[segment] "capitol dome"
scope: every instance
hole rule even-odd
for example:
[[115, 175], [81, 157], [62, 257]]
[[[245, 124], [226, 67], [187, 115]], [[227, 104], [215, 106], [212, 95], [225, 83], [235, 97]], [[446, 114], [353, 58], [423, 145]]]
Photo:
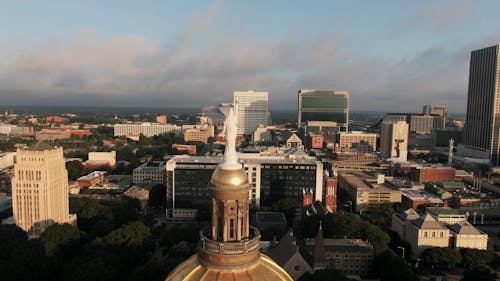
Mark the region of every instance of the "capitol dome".
[[240, 268], [235, 268], [231, 270], [220, 270], [202, 265], [199, 261], [198, 254], [195, 254], [175, 268], [166, 279], [166, 281], [181, 280], [185, 281], [196, 280], [207, 280], [248, 281], [276, 281], [285, 280], [289, 281], [293, 280], [284, 270], [269, 257], [261, 254], [257, 262], [252, 266]]

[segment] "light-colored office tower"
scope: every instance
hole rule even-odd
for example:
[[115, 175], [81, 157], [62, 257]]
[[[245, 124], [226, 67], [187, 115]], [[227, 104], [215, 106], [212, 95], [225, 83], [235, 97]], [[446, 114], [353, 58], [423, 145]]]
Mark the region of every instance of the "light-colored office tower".
[[50, 225], [56, 223], [76, 223], [76, 215], [69, 215], [68, 186], [68, 177], [65, 165], [62, 147], [56, 148], [42, 142], [38, 142], [24, 150], [17, 150], [16, 156], [15, 175], [12, 181], [13, 213], [16, 225], [26, 231], [30, 236], [37, 237]]
[[346, 91], [329, 91], [309, 90], [301, 89], [298, 93], [298, 126], [302, 127], [307, 124], [308, 121], [332, 121], [337, 123], [342, 132], [348, 132], [349, 110], [349, 93]]
[[147, 123], [128, 123], [126, 124], [116, 124], [112, 127], [114, 127], [114, 136], [138, 136], [141, 134], [147, 137], [149, 137], [166, 133], [173, 133], [178, 134], [182, 132], [182, 127], [175, 125], [169, 124]]
[[448, 114], [448, 106], [446, 105], [439, 105], [429, 104], [423, 106], [423, 114], [433, 115], [437, 115], [441, 117], [440, 120], [440, 125], [442, 126], [434, 126], [434, 128], [445, 128], [446, 126]]
[[464, 143], [464, 153], [474, 157], [482, 158], [481, 156], [489, 159], [492, 164], [499, 165], [500, 141], [500, 89], [499, 72], [500, 68], [499, 49], [499, 45], [495, 45], [487, 48], [476, 50], [471, 52], [467, 107]]
[[[410, 131], [419, 134], [430, 134], [435, 124], [435, 119], [439, 119], [439, 117], [438, 116], [426, 115], [411, 115], [410, 118]], [[439, 124], [436, 124], [438, 128], [443, 127]], [[438, 122], [436, 123], [440, 123], [442, 122]]]
[[268, 96], [268, 92], [262, 92], [248, 91], [246, 92], [234, 91], [234, 106], [237, 119], [237, 134], [242, 135], [250, 135], [260, 125], [269, 125]]
[[381, 148], [380, 150], [382, 158], [390, 158], [395, 161], [399, 162], [403, 162], [407, 161], [408, 143], [408, 123], [404, 121], [400, 121], [393, 123], [382, 123], [381, 136]]

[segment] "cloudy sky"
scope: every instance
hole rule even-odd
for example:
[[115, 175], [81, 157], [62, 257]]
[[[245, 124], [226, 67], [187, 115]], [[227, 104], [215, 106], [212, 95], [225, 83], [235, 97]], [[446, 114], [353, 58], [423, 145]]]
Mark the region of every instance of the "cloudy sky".
[[200, 107], [230, 101], [234, 90], [261, 90], [269, 92], [271, 109], [295, 109], [298, 89], [348, 90], [351, 95], [351, 110], [404, 111], [420, 111], [422, 103], [448, 104], [451, 112], [465, 112], [470, 51], [500, 43], [500, 0], [409, 1], [391, 0], [309, 1], [174, 1], [101, 1], [46, 1], [6, 0], [0, 2], [0, 104], [108, 106]]

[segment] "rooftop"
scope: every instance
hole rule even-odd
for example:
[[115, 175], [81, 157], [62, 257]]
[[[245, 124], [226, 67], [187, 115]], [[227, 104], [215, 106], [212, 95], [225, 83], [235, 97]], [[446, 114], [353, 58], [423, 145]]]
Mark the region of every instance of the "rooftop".
[[445, 207], [429, 207], [425, 209], [428, 210], [426, 211], [435, 216], [454, 216], [461, 215], [465, 216], [465, 212], [458, 209], [449, 208]]
[[423, 200], [430, 201], [430, 203], [443, 203], [441, 199], [437, 196], [430, 193], [424, 190], [418, 189], [420, 190], [410, 189], [401, 189], [404, 196], [412, 200]]
[[[346, 252], [360, 252], [364, 253], [373, 252], [373, 246], [364, 241], [360, 239], [338, 239], [324, 238], [324, 246], [327, 251]], [[315, 244], [315, 239], [311, 238], [304, 238], [304, 242], [307, 248], [312, 248]]]
[[51, 150], [55, 148], [54, 146], [49, 144], [46, 142], [43, 141], [39, 141], [31, 145], [27, 148], [24, 150], [33, 151], [40, 151]]

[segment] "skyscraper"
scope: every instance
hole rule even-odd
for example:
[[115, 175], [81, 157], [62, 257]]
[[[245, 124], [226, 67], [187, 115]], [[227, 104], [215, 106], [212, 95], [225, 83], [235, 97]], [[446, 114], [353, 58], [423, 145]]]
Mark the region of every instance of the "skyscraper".
[[242, 135], [250, 135], [260, 125], [269, 125], [268, 95], [268, 92], [262, 92], [248, 91], [246, 92], [234, 91], [234, 101], [233, 106], [234, 106], [237, 119], [238, 128], [237, 134]]
[[210, 190], [212, 197], [212, 222], [210, 227], [200, 232], [200, 242], [198, 246], [198, 253], [189, 258], [178, 266], [167, 276], [166, 281], [215, 280], [274, 280], [278, 281], [283, 280], [292, 281], [293, 279], [277, 264], [270, 258], [260, 252], [260, 235], [258, 230], [249, 224], [249, 200], [248, 196], [250, 189], [247, 174], [237, 159], [235, 147], [236, 135], [236, 121], [232, 109], [226, 120], [226, 149], [224, 155], [224, 163], [220, 164], [212, 174]]
[[439, 105], [429, 104], [423, 106], [423, 114], [428, 115], [437, 115], [441, 117], [440, 120], [440, 124], [436, 124], [433, 128], [442, 128], [446, 127], [448, 112], [448, 106], [446, 105]]
[[342, 132], [348, 132], [349, 110], [349, 93], [345, 91], [329, 91], [307, 90], [301, 89], [298, 93], [298, 126], [301, 127], [307, 124], [308, 121], [332, 121], [337, 123]]
[[464, 153], [471, 153], [473, 156], [489, 158], [491, 163], [498, 165], [500, 149], [499, 135], [500, 125], [500, 101], [499, 96], [500, 92], [499, 73], [500, 69], [499, 50], [499, 45], [495, 45], [487, 48], [476, 50], [471, 53], [467, 106], [464, 143]]
[[43, 142], [38, 142], [24, 150], [17, 150], [16, 156], [15, 175], [12, 182], [13, 212], [15, 224], [24, 230], [31, 236], [38, 236], [50, 225], [56, 223], [76, 223], [76, 215], [69, 215], [68, 186], [68, 177], [63, 156], [63, 152], [62, 148], [55, 148]]

